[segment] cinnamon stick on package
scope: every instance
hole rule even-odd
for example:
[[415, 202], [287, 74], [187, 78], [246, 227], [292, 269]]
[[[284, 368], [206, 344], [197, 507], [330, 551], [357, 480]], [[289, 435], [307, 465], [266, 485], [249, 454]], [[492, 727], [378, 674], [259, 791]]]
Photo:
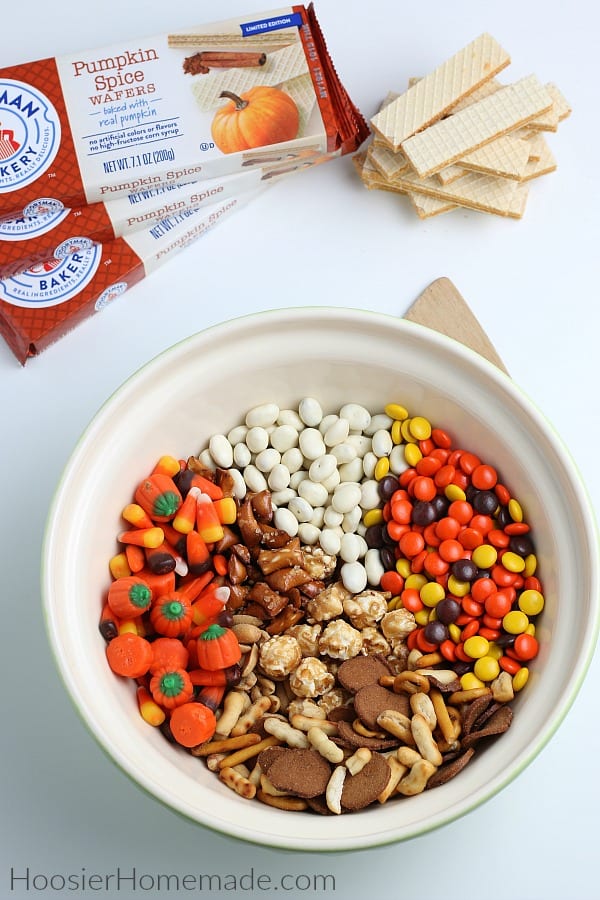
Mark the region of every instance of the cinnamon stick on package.
[[147, 38], [123, 40], [116, 45], [0, 69], [0, 214], [15, 213], [18, 217], [32, 202], [54, 200], [71, 209], [163, 186], [223, 177], [263, 163], [274, 151], [341, 154], [354, 151], [368, 134], [367, 125], [339, 81], [312, 6], [297, 5]]

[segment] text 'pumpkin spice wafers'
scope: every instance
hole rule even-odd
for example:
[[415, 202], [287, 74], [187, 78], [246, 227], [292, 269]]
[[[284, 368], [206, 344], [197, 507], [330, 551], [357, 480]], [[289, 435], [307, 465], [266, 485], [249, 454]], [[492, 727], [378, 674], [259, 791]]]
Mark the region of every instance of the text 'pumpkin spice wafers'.
[[187, 31], [121, 42], [116, 45], [0, 69], [0, 333], [22, 364], [142, 278], [175, 249], [179, 249], [278, 179], [356, 151], [369, 134], [368, 126], [338, 78], [313, 8], [297, 5], [200, 26]]
[[524, 215], [530, 182], [556, 169], [557, 163], [543, 134], [557, 130], [559, 123], [569, 116], [572, 108], [554, 83], [541, 83], [533, 73], [512, 84], [503, 84], [494, 76], [510, 62], [510, 58], [490, 35], [484, 34], [425, 77], [410, 79], [408, 89], [403, 93], [389, 92], [371, 122], [374, 135], [370, 146], [354, 157], [355, 166], [366, 187], [406, 195], [418, 216], [425, 219], [460, 207], [517, 219]]

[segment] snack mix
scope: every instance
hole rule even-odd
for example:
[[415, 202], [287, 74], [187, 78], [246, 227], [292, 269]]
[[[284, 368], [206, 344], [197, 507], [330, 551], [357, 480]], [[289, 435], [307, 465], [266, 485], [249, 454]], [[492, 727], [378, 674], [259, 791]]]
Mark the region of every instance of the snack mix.
[[163, 455], [121, 512], [127, 527], [118, 535], [119, 550], [110, 561], [111, 580], [99, 621], [110, 669], [134, 682], [140, 715], [173, 743], [200, 759], [236, 794], [285, 810], [340, 815], [446, 784], [512, 722], [511, 702], [528, 681], [530, 661], [539, 653], [535, 622], [545, 603], [532, 534], [519, 503], [492, 465], [457, 444], [448, 432], [393, 402], [374, 415], [359, 403], [347, 403], [336, 413], [325, 413], [317, 399], [305, 397], [294, 410], [267, 403], [255, 407], [227, 434], [214, 434], [199, 455], [183, 460]]

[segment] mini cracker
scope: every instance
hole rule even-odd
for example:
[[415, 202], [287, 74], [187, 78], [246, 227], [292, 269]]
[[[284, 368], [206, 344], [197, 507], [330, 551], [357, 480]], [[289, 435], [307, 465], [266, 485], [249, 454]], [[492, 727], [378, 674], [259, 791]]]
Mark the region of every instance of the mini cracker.
[[392, 150], [398, 150], [402, 142], [415, 133], [424, 129], [452, 109], [458, 102], [496, 74], [510, 63], [510, 57], [490, 34], [484, 33], [421, 80], [375, 115], [371, 122], [374, 131], [387, 141]]
[[419, 176], [424, 178], [461, 159], [466, 155], [498, 137], [527, 123], [552, 106], [552, 100], [548, 92], [535, 76], [531, 75], [513, 84], [500, 89], [488, 97], [433, 125], [424, 132], [415, 135], [402, 142], [402, 150]]

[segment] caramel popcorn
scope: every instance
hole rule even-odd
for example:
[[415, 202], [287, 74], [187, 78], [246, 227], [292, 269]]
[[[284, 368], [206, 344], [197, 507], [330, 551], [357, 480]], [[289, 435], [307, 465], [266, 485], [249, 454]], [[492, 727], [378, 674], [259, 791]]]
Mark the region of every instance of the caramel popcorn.
[[362, 641], [363, 643], [361, 653], [364, 655], [382, 654], [386, 656], [391, 653], [391, 646], [384, 636], [376, 626], [367, 626], [361, 630]]
[[304, 623], [291, 626], [286, 633], [296, 638], [300, 647], [303, 657], [313, 657], [318, 655], [318, 641], [323, 627], [319, 624], [309, 625]]
[[341, 619], [337, 619], [327, 625], [319, 641], [319, 649], [320, 653], [325, 654], [337, 659], [349, 659], [359, 654], [362, 647], [362, 637], [359, 631], [354, 628], [348, 623]]
[[335, 687], [323, 694], [317, 702], [319, 709], [323, 711], [328, 716], [331, 711], [339, 707], [347, 705], [351, 700], [353, 695], [349, 692], [340, 687]]
[[314, 657], [305, 657], [290, 675], [289, 683], [291, 689], [296, 696], [310, 698], [321, 695], [332, 688], [335, 683], [335, 678], [329, 672], [325, 663]]
[[404, 642], [409, 633], [416, 629], [417, 625], [413, 613], [403, 608], [387, 612], [383, 617], [381, 621], [381, 630], [394, 649], [398, 643]]
[[302, 658], [300, 646], [294, 637], [285, 634], [273, 637], [266, 641], [261, 647], [259, 659], [259, 665], [264, 674], [276, 680], [281, 680], [295, 670]]
[[387, 612], [386, 594], [373, 590], [366, 590], [358, 594], [347, 597], [343, 600], [343, 610], [353, 626], [358, 629], [363, 629], [369, 626], [375, 626]]
[[343, 602], [352, 595], [343, 585], [341, 581], [339, 581], [319, 593], [314, 599], [309, 601], [306, 605], [308, 616], [317, 622], [329, 621], [338, 617], [343, 613]]
[[336, 557], [325, 553], [320, 547], [303, 546], [304, 561], [303, 566], [305, 570], [315, 579], [324, 580], [328, 579], [333, 573], [335, 569], [337, 561]]

